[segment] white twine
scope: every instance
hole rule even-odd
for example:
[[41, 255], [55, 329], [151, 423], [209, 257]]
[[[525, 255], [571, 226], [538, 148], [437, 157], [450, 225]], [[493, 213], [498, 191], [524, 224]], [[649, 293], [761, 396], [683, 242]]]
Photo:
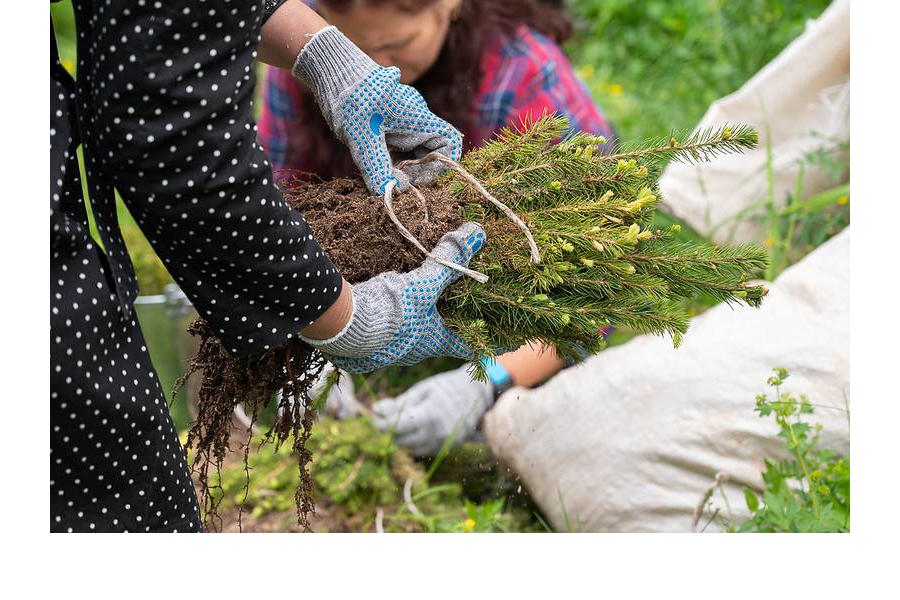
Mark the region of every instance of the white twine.
[[413, 481], [409, 477], [404, 484], [403, 494], [404, 500], [408, 508], [412, 514], [416, 515], [420, 515], [422, 513], [420, 511], [414, 503], [411, 496], [411, 490]]
[[384, 203], [389, 217], [402, 235], [414, 245], [429, 258], [440, 264], [464, 274], [482, 283], [486, 283], [490, 279], [487, 275], [441, 258], [428, 251], [408, 230], [399, 220], [396, 215], [393, 208], [393, 191], [396, 185], [396, 181], [392, 180], [387, 183], [385, 190]]
[[376, 533], [385, 533], [383, 526], [383, 522], [384, 512], [382, 508], [378, 507], [376, 510], [375, 521], [375, 527]]
[[426, 199], [422, 193], [414, 186], [410, 183], [410, 188], [415, 194], [424, 213], [424, 220], [427, 224], [429, 221], [429, 213]]
[[436, 160], [445, 164], [457, 172], [483, 196], [503, 212], [523, 233], [527, 239], [530, 249], [531, 259], [534, 264], [540, 264], [541, 260], [537, 245], [528, 227], [515, 212], [488, 192], [481, 183], [458, 163], [440, 152], [434, 151], [422, 158], [418, 159], [405, 161], [397, 165], [398, 169], [404, 166], [420, 164]]

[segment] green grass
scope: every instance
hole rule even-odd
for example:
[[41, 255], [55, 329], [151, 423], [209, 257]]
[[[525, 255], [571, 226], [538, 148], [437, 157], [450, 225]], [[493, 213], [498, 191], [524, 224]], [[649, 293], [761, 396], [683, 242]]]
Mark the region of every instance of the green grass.
[[830, 4], [830, 0], [644, 0], [578, 0], [567, 3], [577, 18], [577, 35], [567, 48], [580, 75], [617, 129], [620, 137], [626, 140], [663, 135], [671, 129], [693, 128], [713, 101], [736, 90], [802, 32], [807, 19], [816, 17]]

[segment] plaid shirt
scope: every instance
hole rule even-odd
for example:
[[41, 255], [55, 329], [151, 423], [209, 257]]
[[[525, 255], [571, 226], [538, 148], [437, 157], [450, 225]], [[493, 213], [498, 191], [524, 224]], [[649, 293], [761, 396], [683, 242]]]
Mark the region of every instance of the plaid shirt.
[[[615, 137], [614, 129], [590, 96], [585, 85], [580, 81], [559, 46], [547, 37], [522, 25], [513, 37], [499, 40], [487, 49], [482, 60], [483, 79], [473, 105], [476, 115], [474, 128], [466, 132], [467, 147], [479, 147], [500, 129], [539, 117], [545, 112], [555, 112], [567, 117], [573, 130], [602, 135], [611, 140]], [[269, 68], [266, 73], [262, 113], [259, 123], [259, 140], [267, 152], [275, 171], [286, 169], [305, 171], [304, 150], [309, 150], [298, 117], [303, 105], [302, 100], [303, 86], [288, 70]]]

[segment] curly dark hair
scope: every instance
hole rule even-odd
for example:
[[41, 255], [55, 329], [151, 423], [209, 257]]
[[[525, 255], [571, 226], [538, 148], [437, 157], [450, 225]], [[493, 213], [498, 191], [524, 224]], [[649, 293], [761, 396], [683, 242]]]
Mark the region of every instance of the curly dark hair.
[[[457, 18], [450, 23], [446, 39], [436, 62], [414, 85], [423, 95], [432, 111], [466, 133], [474, 128], [473, 102], [482, 79], [482, 58], [487, 46], [498, 39], [513, 35], [517, 28], [524, 25], [543, 34], [561, 44], [572, 35], [572, 23], [560, 0], [463, 0]], [[304, 88], [300, 113], [302, 128], [306, 135], [301, 151], [304, 158], [304, 170], [324, 179], [356, 175], [357, 171], [347, 150], [332, 134], [315, 103], [313, 95]], [[391, 4], [414, 13], [435, 4], [438, 0], [319, 0], [319, 4], [337, 12], [346, 12], [358, 1], [362, 1], [374, 6]], [[470, 149], [473, 142], [467, 135], [466, 150]]]

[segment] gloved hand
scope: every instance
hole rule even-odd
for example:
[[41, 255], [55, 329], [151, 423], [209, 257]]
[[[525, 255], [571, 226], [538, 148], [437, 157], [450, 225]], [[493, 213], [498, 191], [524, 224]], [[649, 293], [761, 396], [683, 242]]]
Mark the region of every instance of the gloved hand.
[[[409, 176], [393, 168], [388, 148], [419, 158], [433, 151], [438, 151], [455, 160], [459, 160], [462, 149], [462, 134], [450, 124], [432, 113], [420, 93], [413, 88], [399, 83], [400, 71], [395, 67], [384, 68], [374, 62], [334, 27], [330, 25], [314, 35], [297, 57], [292, 72], [311, 88], [326, 120], [333, 131], [348, 147], [370, 191], [383, 196], [387, 182], [394, 178], [400, 190], [406, 189], [410, 181]], [[434, 161], [408, 169], [416, 185], [425, 184], [443, 170], [439, 162]]]
[[375, 424], [382, 431], [394, 430], [394, 439], [396, 443], [408, 449], [416, 456], [432, 456], [436, 454], [450, 435], [455, 432], [455, 443], [471, 440], [475, 436], [478, 425], [493, 403], [493, 384], [472, 380], [465, 365], [455, 370], [433, 376], [415, 385], [397, 398], [379, 401], [373, 407]]
[[[458, 334], [447, 329], [435, 306], [443, 290], [462, 274], [428, 258], [419, 268], [407, 273], [387, 272], [352, 287], [353, 312], [348, 323], [341, 332], [328, 340], [316, 340], [301, 336], [309, 344], [320, 349], [332, 364], [346, 371], [355, 373], [368, 372], [390, 365], [413, 365], [428, 357], [449, 356], [467, 359], [473, 354]], [[432, 253], [437, 257], [465, 266], [484, 244], [485, 235], [479, 224], [468, 222], [453, 232], [445, 234]]]

